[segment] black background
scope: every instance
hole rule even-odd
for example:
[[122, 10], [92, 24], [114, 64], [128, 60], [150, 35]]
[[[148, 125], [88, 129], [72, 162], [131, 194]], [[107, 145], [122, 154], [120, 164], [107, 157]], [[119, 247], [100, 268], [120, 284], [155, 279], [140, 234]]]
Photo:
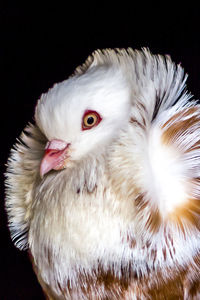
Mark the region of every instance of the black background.
[[87, 4], [82, 8], [78, 2], [72, 7], [68, 6], [62, 7], [60, 3], [53, 5], [48, 4], [44, 7], [31, 5], [26, 7], [16, 2], [12, 3], [7, 0], [6, 4], [1, 4], [0, 13], [0, 70], [1, 76], [0, 93], [1, 151], [0, 149], [1, 175], [0, 223], [0, 299], [22, 300], [27, 299], [44, 299], [43, 295], [31, 267], [26, 252], [21, 252], [14, 247], [10, 239], [7, 227], [7, 221], [4, 209], [3, 176], [6, 161], [11, 147], [28, 121], [32, 121], [36, 102], [40, 95], [55, 83], [66, 79], [73, 71], [75, 67], [84, 62], [88, 55], [97, 48], [116, 47], [125, 48], [129, 46], [133, 48], [149, 47], [153, 53], [170, 54], [175, 63], [181, 63], [189, 75], [188, 88], [196, 99], [200, 98], [200, 32], [199, 9], [195, 7], [183, 7], [176, 9], [171, 4], [154, 5], [142, 3], [138, 6], [127, 7], [127, 3], [119, 3], [108, 10], [108, 5], [101, 2], [95, 2], [91, 5]]

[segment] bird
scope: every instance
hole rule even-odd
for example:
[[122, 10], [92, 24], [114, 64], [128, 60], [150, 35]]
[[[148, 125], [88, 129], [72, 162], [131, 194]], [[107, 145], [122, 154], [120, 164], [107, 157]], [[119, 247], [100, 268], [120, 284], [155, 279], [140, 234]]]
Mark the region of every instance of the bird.
[[153, 54], [147, 47], [138, 50], [117, 48], [113, 49], [108, 48], [94, 51], [82, 65], [78, 66], [70, 77], [62, 82], [56, 84], [40, 97], [36, 104], [34, 121], [27, 125], [11, 150], [7, 165], [5, 185], [6, 194], [5, 203], [11, 237], [17, 248], [28, 251], [35, 273], [47, 299], [113, 300], [118, 299], [200, 299], [200, 107], [198, 100], [194, 100], [186, 85], [187, 75], [181, 65], [174, 63], [169, 55]]

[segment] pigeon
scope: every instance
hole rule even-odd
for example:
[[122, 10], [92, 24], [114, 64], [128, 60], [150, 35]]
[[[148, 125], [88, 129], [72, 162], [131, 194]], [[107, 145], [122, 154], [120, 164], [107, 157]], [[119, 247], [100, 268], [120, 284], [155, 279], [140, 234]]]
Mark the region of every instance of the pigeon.
[[122, 299], [200, 299], [200, 105], [188, 91], [186, 85], [187, 75], [181, 65], [176, 65], [169, 56], [151, 54], [149, 49], [134, 50], [129, 49], [109, 49], [97, 50], [90, 55], [84, 64], [76, 68], [72, 76], [49, 89], [47, 93], [42, 94], [36, 105], [34, 122], [27, 125], [11, 151], [6, 172], [6, 196], [5, 203], [12, 240], [19, 249], [28, 251], [35, 272], [47, 299], [109, 300]]

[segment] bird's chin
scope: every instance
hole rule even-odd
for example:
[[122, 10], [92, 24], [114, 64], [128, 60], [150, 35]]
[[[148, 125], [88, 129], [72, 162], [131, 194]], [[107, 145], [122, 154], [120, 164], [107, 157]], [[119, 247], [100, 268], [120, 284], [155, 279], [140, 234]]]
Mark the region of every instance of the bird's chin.
[[53, 140], [49, 142], [48, 142], [46, 147], [45, 150], [43, 158], [40, 165], [40, 173], [41, 177], [42, 177], [51, 170], [60, 170], [64, 168], [69, 164], [70, 156], [69, 144], [60, 140]]
[[57, 171], [65, 169], [71, 166], [72, 164], [70, 156], [67, 157], [67, 158], [63, 160], [63, 161], [53, 168], [53, 169]]

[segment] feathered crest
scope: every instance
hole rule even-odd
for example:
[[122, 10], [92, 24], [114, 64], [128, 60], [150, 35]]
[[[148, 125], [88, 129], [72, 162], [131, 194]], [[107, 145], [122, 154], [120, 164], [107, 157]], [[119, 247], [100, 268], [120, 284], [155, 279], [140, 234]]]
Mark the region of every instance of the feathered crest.
[[117, 49], [107, 49], [94, 51], [87, 59], [83, 65], [77, 67], [73, 75], [81, 75], [88, 71], [90, 68], [102, 66], [110, 68], [120, 68], [132, 88], [133, 100], [133, 105], [139, 105], [141, 110], [147, 110], [146, 116], [150, 122], [156, 117], [158, 113], [165, 110], [178, 102], [178, 106], [176, 108], [184, 106], [190, 106], [190, 102], [187, 101], [193, 96], [187, 92], [186, 87], [187, 74], [185, 74], [182, 67], [172, 62], [170, 56], [154, 55], [150, 52], [148, 48], [144, 48], [141, 50], [133, 50], [132, 48], [124, 49], [115, 48]]

